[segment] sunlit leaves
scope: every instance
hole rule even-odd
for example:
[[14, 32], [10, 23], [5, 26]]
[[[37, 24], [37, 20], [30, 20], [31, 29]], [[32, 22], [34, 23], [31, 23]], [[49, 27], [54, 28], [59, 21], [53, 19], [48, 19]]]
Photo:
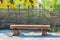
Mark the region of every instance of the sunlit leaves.
[[[36, 8], [34, 7], [38, 8], [39, 6], [39, 8], [48, 9], [56, 9], [60, 8], [60, 0], [11, 0], [13, 1], [7, 0], [3, 0], [2, 4], [0, 0], [0, 8], [7, 8], [7, 6], [8, 4], [10, 8], [18, 8], [20, 4], [20, 8], [29, 8], [27, 7], [33, 8], [31, 7]], [[38, 1], [40, 2], [37, 2]], [[41, 5], [41, 3], [42, 3], [42, 4]]]
[[60, 0], [42, 0], [43, 2], [43, 8], [48, 9], [59, 9], [60, 7]]
[[55, 5], [54, 5], [56, 9], [59, 9], [60, 7], [60, 0], [56, 0]]
[[44, 9], [48, 9], [53, 8], [53, 6], [54, 2], [51, 0], [42, 0], [43, 2], [43, 7]]
[[[18, 8], [19, 6], [18, 7], [19, 3], [21, 8], [30, 7], [31, 8], [33, 4], [33, 7], [36, 3], [36, 0], [3, 0], [3, 2], [2, 4], [0, 0], [0, 8], [6, 8], [8, 4], [10, 8]], [[33, 3], [32, 4], [32, 2], [33, 2]]]
[[6, 0], [4, 0], [4, 2], [2, 4], [0, 0], [0, 8], [6, 8], [8, 3], [7, 2]]

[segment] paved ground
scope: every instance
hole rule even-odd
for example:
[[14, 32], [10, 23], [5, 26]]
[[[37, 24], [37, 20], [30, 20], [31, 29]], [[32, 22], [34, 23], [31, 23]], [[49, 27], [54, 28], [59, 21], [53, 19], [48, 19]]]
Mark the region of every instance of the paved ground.
[[18, 36], [12, 36], [13, 32], [12, 34], [12, 30], [0, 30], [0, 40], [60, 40], [60, 34], [58, 33], [50, 33], [49, 31], [47, 36], [41, 36], [41, 32], [38, 30], [20, 30], [20, 35]]

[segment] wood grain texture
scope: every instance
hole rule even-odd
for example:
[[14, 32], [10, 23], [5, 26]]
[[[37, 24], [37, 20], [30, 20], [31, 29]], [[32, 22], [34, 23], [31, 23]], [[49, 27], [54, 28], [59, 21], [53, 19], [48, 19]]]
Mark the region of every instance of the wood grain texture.
[[43, 29], [50, 30], [50, 28], [51, 30], [50, 25], [10, 25], [10, 28], [13, 29], [17, 28], [18, 29]]

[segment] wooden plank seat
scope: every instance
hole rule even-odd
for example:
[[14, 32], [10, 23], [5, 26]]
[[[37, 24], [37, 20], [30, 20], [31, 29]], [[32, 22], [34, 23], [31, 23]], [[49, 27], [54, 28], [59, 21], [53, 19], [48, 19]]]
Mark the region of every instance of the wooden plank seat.
[[13, 36], [15, 36], [19, 35], [19, 30], [23, 29], [26, 30], [26, 29], [29, 30], [41, 30], [42, 32], [42, 36], [46, 36], [47, 34], [47, 30], [50, 30], [51, 29], [50, 25], [10, 25], [10, 29], [13, 29]]

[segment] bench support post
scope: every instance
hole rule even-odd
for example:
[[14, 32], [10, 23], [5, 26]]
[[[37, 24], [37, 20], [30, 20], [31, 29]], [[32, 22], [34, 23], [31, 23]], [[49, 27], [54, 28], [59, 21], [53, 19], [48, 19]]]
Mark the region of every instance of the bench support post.
[[42, 36], [47, 36], [47, 31], [43, 29], [42, 32]]
[[13, 31], [13, 36], [18, 36], [19, 34], [19, 30], [15, 28]]

